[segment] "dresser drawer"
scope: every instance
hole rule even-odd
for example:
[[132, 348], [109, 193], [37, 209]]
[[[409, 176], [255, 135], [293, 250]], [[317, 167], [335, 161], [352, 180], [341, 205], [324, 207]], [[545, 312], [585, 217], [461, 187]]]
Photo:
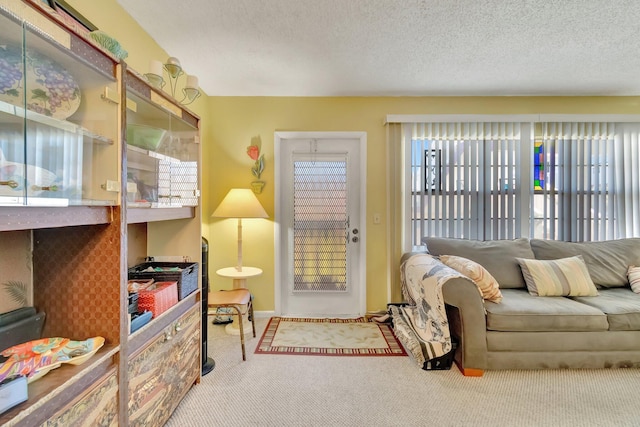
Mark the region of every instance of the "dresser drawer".
[[46, 422], [42, 425], [47, 427], [88, 426], [118, 426], [118, 382], [115, 367], [111, 372], [104, 377], [99, 382], [58, 412]]
[[200, 322], [201, 316], [200, 307], [198, 303], [176, 320], [172, 322], [159, 334], [129, 360], [128, 368], [129, 378], [129, 397], [128, 410], [130, 426], [163, 426], [186, 393], [199, 377], [201, 368], [200, 355]]

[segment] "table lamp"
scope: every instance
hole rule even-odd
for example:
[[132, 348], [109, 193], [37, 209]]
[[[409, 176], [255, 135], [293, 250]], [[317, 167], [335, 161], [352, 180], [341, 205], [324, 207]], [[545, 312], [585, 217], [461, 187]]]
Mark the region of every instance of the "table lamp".
[[238, 256], [236, 268], [237, 271], [242, 271], [242, 218], [268, 218], [268, 215], [251, 189], [231, 189], [213, 213], [211, 217], [226, 218], [238, 218]]

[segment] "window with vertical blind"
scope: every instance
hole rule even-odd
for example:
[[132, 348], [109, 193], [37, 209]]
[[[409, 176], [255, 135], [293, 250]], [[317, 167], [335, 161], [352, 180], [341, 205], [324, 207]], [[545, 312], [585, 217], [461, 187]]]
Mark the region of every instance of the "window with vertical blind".
[[541, 180], [533, 187], [530, 236], [568, 241], [593, 241], [640, 236], [640, 147], [638, 141], [640, 125], [635, 123], [544, 122], [539, 124], [540, 132], [534, 144], [534, 174]]
[[[521, 165], [532, 157], [522, 150], [522, 137], [523, 125], [519, 123], [426, 123], [412, 125], [410, 146], [411, 224], [413, 246], [419, 246], [422, 236], [438, 236], [468, 238], [484, 240], [514, 238], [521, 235], [522, 222], [522, 186]], [[526, 131], [531, 127], [524, 125]]]
[[421, 246], [421, 237], [428, 236], [467, 238], [486, 240], [530, 237], [574, 241], [606, 240], [640, 235], [640, 151], [638, 140], [640, 125], [635, 123], [568, 122], [451, 122], [447, 123], [403, 123], [401, 139], [404, 143], [405, 232], [412, 248]]

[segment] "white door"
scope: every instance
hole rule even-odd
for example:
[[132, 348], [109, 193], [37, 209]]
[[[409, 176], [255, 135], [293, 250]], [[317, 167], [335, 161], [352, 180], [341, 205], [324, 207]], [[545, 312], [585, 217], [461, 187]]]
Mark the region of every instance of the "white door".
[[284, 316], [337, 317], [356, 317], [364, 314], [366, 307], [365, 255], [366, 134], [361, 132], [314, 132], [306, 133], [278, 132], [275, 139], [277, 160], [276, 193], [276, 295], [276, 312]]

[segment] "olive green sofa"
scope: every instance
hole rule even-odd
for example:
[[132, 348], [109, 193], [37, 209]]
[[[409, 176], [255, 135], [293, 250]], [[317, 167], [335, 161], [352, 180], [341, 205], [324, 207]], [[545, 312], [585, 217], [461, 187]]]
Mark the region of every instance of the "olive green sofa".
[[[424, 238], [423, 242], [431, 255], [455, 255], [470, 259], [482, 265], [498, 281], [503, 298], [500, 303], [484, 301], [473, 282], [462, 278], [450, 280], [443, 287], [443, 296], [446, 304], [451, 334], [459, 343], [454, 361], [465, 375], [479, 376], [486, 370], [565, 368], [605, 368], [640, 367], [640, 295], [631, 290], [627, 277], [627, 270], [630, 265], [640, 266], [640, 237], [599, 242], [577, 243], [532, 239], [482, 241], [442, 238]], [[557, 259], [578, 255], [582, 255], [592, 280], [598, 289], [598, 296], [582, 297], [543, 297], [529, 295], [517, 258], [544, 259]]]

